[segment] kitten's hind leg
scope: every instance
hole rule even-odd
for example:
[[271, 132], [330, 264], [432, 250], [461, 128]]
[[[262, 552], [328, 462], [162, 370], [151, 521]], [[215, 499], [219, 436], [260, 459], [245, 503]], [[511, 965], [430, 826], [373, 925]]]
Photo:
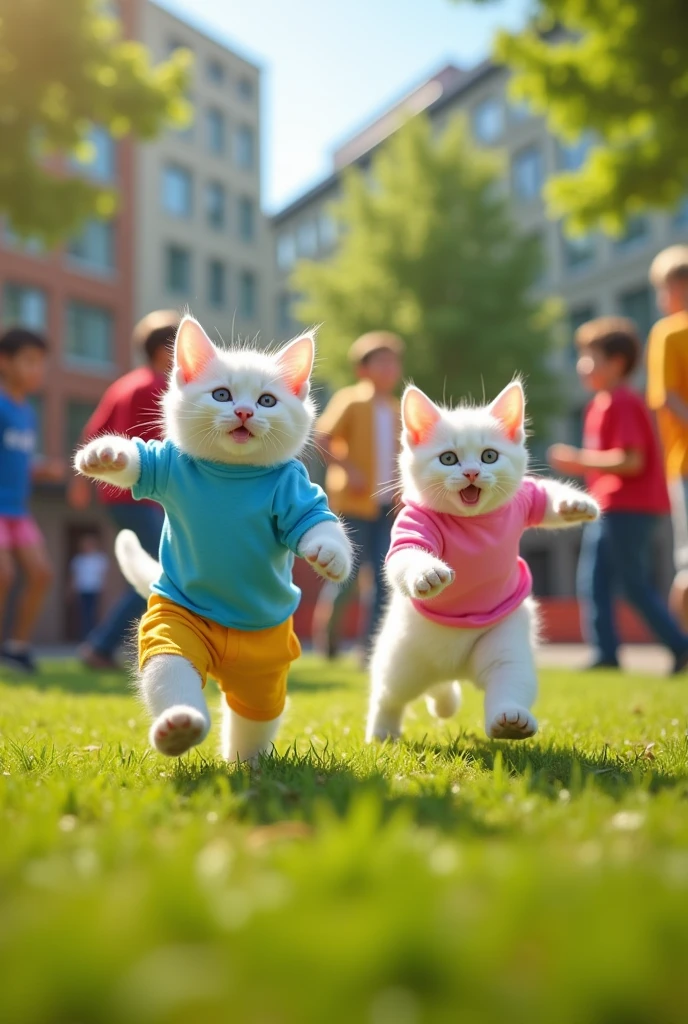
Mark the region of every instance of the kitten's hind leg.
[[225, 703], [223, 707], [223, 714], [221, 730], [222, 757], [228, 762], [253, 761], [261, 754], [270, 752], [278, 732], [282, 716], [268, 721], [256, 721], [240, 716]]
[[169, 756], [179, 756], [205, 739], [210, 727], [210, 720], [199, 674], [187, 659], [172, 653], [152, 656], [144, 665], [139, 677], [139, 687], [142, 698], [153, 719], [149, 735], [151, 744], [159, 753]]
[[439, 719], [444, 719], [452, 717], [461, 708], [462, 698], [461, 686], [457, 681], [439, 684], [430, 688], [426, 694], [426, 702], [428, 709], [433, 716]]
[[412, 639], [413, 630], [407, 609], [402, 606], [401, 599], [392, 601], [381, 631], [375, 642], [370, 664], [371, 686], [366, 733], [366, 741], [397, 739], [401, 736], [403, 715], [407, 704], [420, 696], [427, 687], [427, 665], [420, 656]]
[[533, 647], [533, 638], [535, 630], [535, 606], [527, 601], [513, 613], [490, 629], [477, 641], [472, 656], [472, 668], [476, 684], [484, 690], [485, 728], [487, 735], [494, 739], [525, 739], [537, 733], [537, 721], [530, 710], [537, 696], [537, 678]]

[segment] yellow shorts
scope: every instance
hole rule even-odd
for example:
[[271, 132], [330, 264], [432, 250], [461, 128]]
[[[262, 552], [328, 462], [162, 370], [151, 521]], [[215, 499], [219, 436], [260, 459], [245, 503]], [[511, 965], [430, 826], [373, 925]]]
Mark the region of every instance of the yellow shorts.
[[242, 717], [257, 721], [269, 721], [279, 716], [285, 707], [287, 678], [291, 662], [300, 656], [301, 648], [293, 628], [292, 618], [275, 627], [257, 631], [245, 631], [229, 628], [195, 614], [183, 607], [157, 594], [152, 594], [139, 627], [139, 664], [141, 669], [148, 659], [156, 655], [173, 654], [185, 657], [198, 672], [204, 687], [208, 674], [219, 683], [229, 707]]

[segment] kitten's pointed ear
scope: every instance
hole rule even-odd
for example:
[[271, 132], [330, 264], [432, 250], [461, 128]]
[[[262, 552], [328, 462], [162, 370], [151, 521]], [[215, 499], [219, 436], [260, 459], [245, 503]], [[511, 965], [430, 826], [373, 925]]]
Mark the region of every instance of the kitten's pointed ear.
[[405, 391], [402, 400], [402, 418], [404, 430], [410, 444], [414, 446], [422, 444], [429, 439], [435, 426], [440, 418], [440, 412], [437, 406], [419, 389], [410, 385]]
[[511, 440], [521, 442], [524, 437], [525, 398], [523, 388], [520, 381], [513, 381], [496, 398], [489, 407], [490, 414], [500, 422], [506, 434]]
[[312, 334], [305, 334], [288, 343], [279, 353], [277, 357], [277, 362], [281, 376], [289, 388], [297, 397], [305, 399], [308, 393], [309, 381], [313, 366], [315, 354], [315, 342]]
[[181, 374], [184, 382], [188, 383], [196, 378], [213, 358], [216, 350], [201, 326], [193, 317], [185, 316], [180, 323], [175, 340], [175, 367]]

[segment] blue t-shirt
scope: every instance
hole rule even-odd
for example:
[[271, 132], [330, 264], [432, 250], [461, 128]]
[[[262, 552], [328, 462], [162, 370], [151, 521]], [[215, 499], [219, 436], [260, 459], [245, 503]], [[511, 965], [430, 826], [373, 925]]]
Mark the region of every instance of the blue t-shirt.
[[137, 441], [141, 465], [140, 478], [131, 490], [135, 499], [150, 498], [164, 505], [166, 517], [160, 544], [161, 574], [152, 590], [199, 615], [226, 626], [247, 631], [273, 627], [287, 620], [298, 607], [300, 592], [292, 580], [293, 561], [299, 542], [307, 531], [323, 521], [336, 521], [321, 488], [311, 482], [303, 465], [296, 460], [273, 467], [226, 465], [185, 456], [171, 441]]
[[21, 517], [28, 515], [29, 510], [28, 506], [31, 488], [32, 464], [37, 439], [36, 418], [34, 410], [29, 401], [17, 402], [0, 389], [0, 516]]

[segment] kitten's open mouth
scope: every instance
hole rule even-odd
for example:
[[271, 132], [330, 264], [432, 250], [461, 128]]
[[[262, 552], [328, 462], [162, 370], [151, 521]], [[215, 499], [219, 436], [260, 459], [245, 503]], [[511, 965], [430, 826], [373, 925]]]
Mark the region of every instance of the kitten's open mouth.
[[470, 484], [460, 491], [459, 495], [462, 502], [467, 505], [476, 505], [480, 499], [482, 489], [473, 484]]
[[242, 425], [235, 428], [229, 432], [231, 437], [236, 443], [243, 444], [255, 436], [244, 426]]

